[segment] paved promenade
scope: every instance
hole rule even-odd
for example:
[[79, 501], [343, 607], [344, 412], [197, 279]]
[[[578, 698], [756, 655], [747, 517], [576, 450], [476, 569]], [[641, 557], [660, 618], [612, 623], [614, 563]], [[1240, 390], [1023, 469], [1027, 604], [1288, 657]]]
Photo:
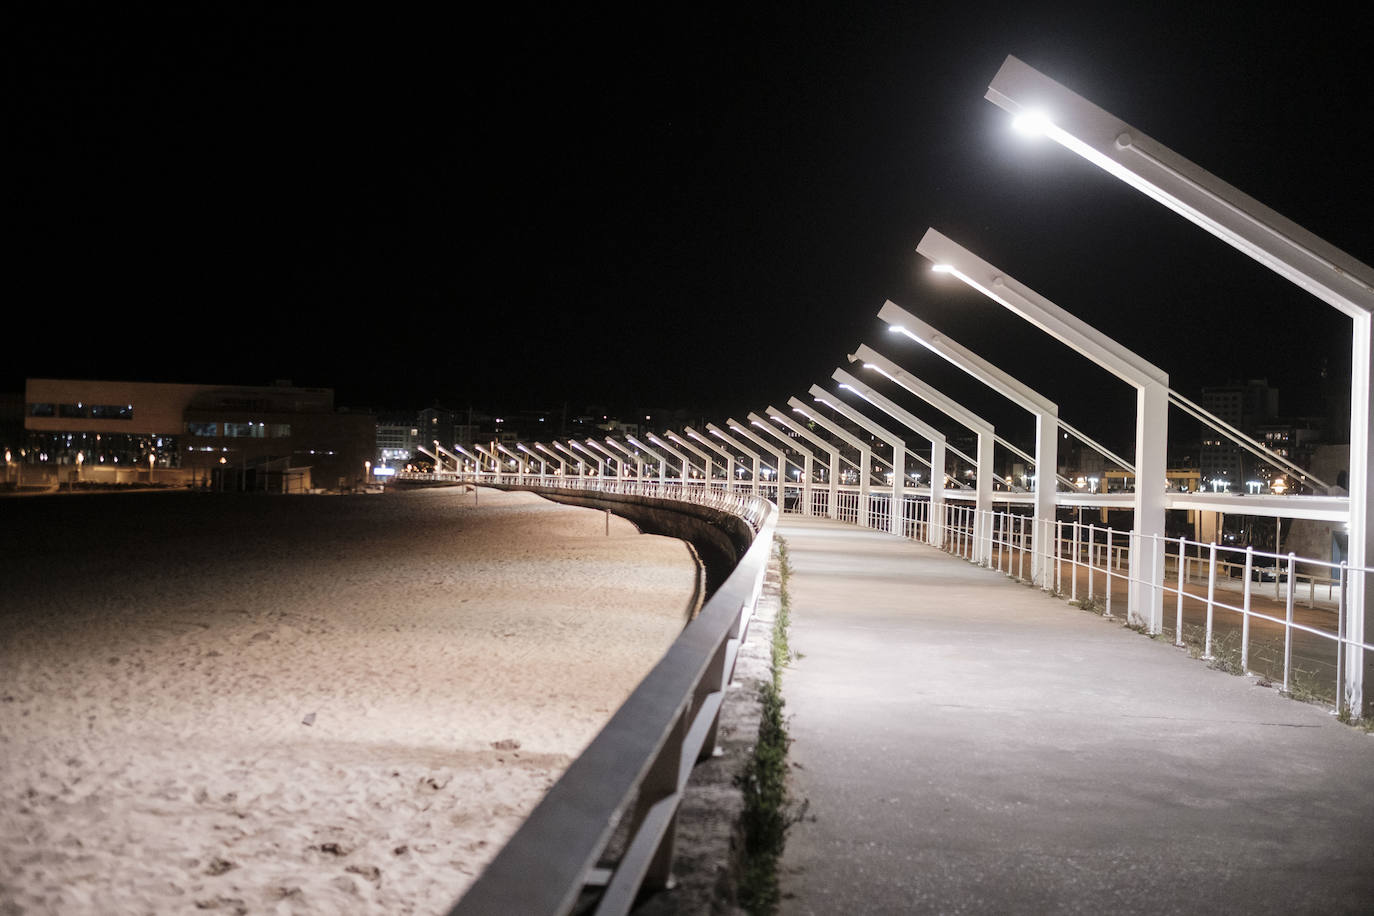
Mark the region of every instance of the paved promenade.
[[788, 517], [778, 527], [791, 556], [791, 645], [801, 656], [782, 678], [792, 744], [792, 795], [809, 801], [807, 818], [791, 828], [782, 865], [783, 913], [1365, 913], [1374, 911], [1374, 737], [1339, 723], [1322, 708], [1292, 701], [1250, 679], [1214, 671], [1188, 654], [931, 548], [835, 522]]

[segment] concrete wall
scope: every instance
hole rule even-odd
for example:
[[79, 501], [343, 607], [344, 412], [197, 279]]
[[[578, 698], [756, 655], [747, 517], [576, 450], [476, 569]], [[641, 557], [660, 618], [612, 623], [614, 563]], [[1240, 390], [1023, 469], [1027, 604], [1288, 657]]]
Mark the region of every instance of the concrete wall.
[[610, 511], [632, 522], [644, 532], [678, 538], [691, 544], [700, 558], [706, 571], [705, 599], [709, 597], [730, 574], [752, 542], [754, 534], [749, 525], [737, 516], [705, 506], [644, 496], [590, 491], [580, 491], [532, 486], [500, 486], [504, 489], [531, 491], [556, 502]]

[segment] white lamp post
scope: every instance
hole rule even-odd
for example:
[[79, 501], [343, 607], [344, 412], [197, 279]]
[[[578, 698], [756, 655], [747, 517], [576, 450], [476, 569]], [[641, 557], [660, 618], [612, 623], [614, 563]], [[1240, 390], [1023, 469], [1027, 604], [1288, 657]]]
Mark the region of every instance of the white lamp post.
[[734, 469], [736, 462], [736, 456], [689, 426], [684, 426], [683, 430], [688, 437], [716, 453], [725, 459], [726, 487], [727, 493], [734, 490], [735, 476]]
[[808, 390], [814, 399], [889, 445], [892, 450], [892, 464], [893, 470], [891, 486], [892, 500], [889, 522], [889, 532], [900, 537], [904, 535], [903, 521], [906, 466], [906, 444], [904, 440], [870, 419], [832, 394], [814, 385]]
[[837, 518], [838, 487], [841, 470], [841, 453], [838, 447], [821, 438], [777, 408], [770, 405], [767, 409], [770, 420], [782, 426], [821, 449], [829, 455], [828, 472], [828, 495], [826, 516], [830, 518]]
[[[1128, 621], [1145, 625], [1150, 634], [1162, 631], [1163, 603], [1162, 577], [1164, 568], [1165, 494], [1167, 487], [1167, 435], [1169, 388], [1167, 373], [935, 230], [929, 229], [916, 249], [940, 269], [954, 276], [1073, 349], [1137, 389], [1137, 412], [1135, 466], [1134, 527], [1139, 541], [1130, 552], [1129, 564]], [[1054, 466], [1037, 465], [1038, 475], [1053, 474]]]
[[858, 464], [840, 457], [856, 469], [859, 487], [858, 524], [867, 528], [869, 516], [873, 459], [871, 446], [821, 414], [812, 405], [793, 397], [787, 402], [792, 411], [825, 430], [833, 436], [857, 450], [860, 459]]
[[746, 417], [753, 426], [767, 433], [782, 443], [784, 449], [791, 449], [803, 456], [803, 465], [799, 470], [800, 482], [802, 486], [802, 514], [808, 516], [813, 515], [812, 500], [812, 483], [814, 463], [814, 454], [804, 446], [796, 442], [755, 412], [749, 412]]
[[[947, 442], [943, 433], [926, 424], [844, 370], [837, 368], [831, 376], [842, 388], [848, 390], [913, 431], [931, 444], [931, 457], [928, 463], [931, 471], [929, 517], [927, 528], [927, 543], [937, 547], [943, 545], [943, 515]], [[901, 472], [894, 467], [896, 474]]]
[[1057, 466], [1058, 408], [1055, 403], [910, 313], [888, 300], [879, 312], [879, 317], [888, 322], [891, 329], [924, 346], [1032, 414], [1035, 421], [1035, 447], [1034, 462], [1037, 469], [1048, 468], [1050, 473], [1039, 475], [1046, 485], [1035, 488], [1035, 515], [1037, 522], [1031, 529], [1032, 582], [1044, 585], [1043, 546], [1046, 528], [1052, 527], [1057, 505], [1054, 483]]
[[[1367, 527], [1374, 512], [1374, 488], [1369, 485], [1374, 428], [1374, 270], [1243, 193], [1129, 125], [1013, 57], [1008, 57], [989, 87], [986, 98], [1017, 116], [1041, 112], [1040, 122], [1047, 136], [1300, 286], [1353, 319], [1349, 496], [1349, 555], [1364, 568], [1374, 567], [1374, 542]], [[1346, 706], [1361, 711], [1366, 658], [1360, 645], [1374, 622], [1374, 606], [1366, 601], [1366, 575], [1352, 575], [1347, 591], [1349, 612], [1344, 689]]]
[[714, 424], [707, 423], [707, 432], [727, 443], [741, 453], [750, 457], [752, 462], [751, 493], [755, 495], [759, 494], [761, 474], [761, 454], [744, 445]]

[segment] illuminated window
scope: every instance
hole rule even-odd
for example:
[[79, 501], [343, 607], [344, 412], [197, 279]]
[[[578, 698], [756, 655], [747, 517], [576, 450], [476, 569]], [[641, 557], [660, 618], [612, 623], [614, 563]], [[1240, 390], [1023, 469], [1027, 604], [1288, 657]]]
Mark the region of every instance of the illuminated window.
[[213, 422], [204, 423], [186, 422], [186, 430], [189, 435], [200, 437], [211, 437], [218, 436], [218, 424]]
[[35, 417], [51, 417], [55, 416], [56, 409], [54, 404], [50, 403], [33, 403], [29, 405], [29, 415]]

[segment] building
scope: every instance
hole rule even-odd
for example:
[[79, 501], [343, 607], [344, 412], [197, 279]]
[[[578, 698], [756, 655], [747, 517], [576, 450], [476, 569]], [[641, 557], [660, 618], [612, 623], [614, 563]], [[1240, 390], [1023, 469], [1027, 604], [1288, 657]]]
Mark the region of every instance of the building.
[[292, 387], [288, 381], [260, 387], [80, 380], [28, 379], [25, 392], [23, 464], [71, 470], [81, 480], [125, 482], [138, 473], [155, 482], [195, 484], [225, 489], [309, 490], [353, 488], [363, 481], [375, 447], [375, 418], [369, 413], [349, 413], [335, 408], [333, 389]]
[[[1267, 380], [1250, 380], [1244, 383], [1234, 382], [1228, 385], [1203, 388], [1200, 405], [1228, 424], [1253, 437], [1259, 427], [1275, 422], [1278, 414], [1278, 391], [1268, 385]], [[1200, 469], [1203, 483], [1227, 487], [1238, 492], [1253, 475], [1255, 460], [1251, 453], [1211, 428], [1204, 428], [1200, 448]]]

